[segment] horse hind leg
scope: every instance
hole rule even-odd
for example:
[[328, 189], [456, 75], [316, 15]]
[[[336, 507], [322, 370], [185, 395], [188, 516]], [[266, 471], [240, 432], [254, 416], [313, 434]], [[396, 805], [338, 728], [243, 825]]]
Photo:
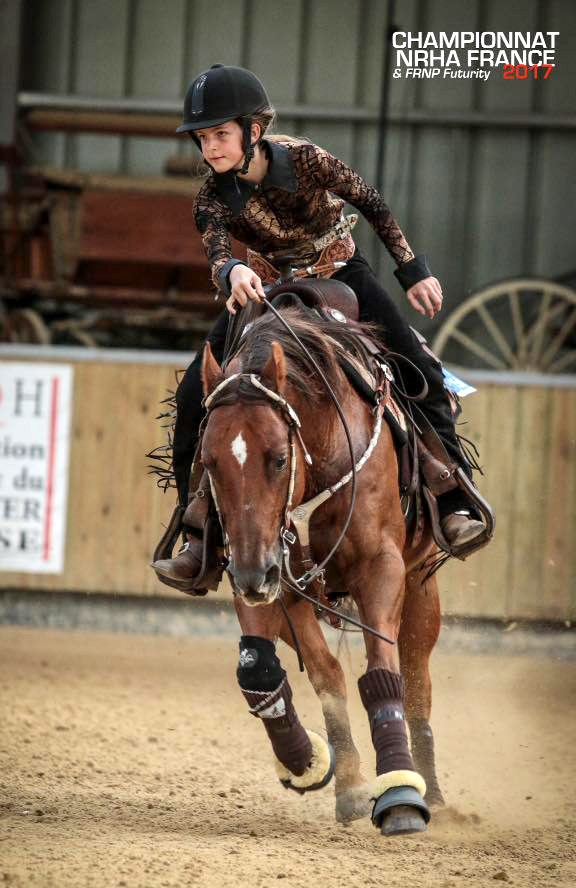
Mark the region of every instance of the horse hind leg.
[[[370, 791], [360, 771], [360, 757], [353, 740], [347, 708], [347, 694], [344, 673], [338, 659], [332, 655], [310, 604], [306, 602], [299, 602], [291, 606], [289, 613], [292, 619], [310, 681], [321, 703], [329, 742], [335, 751], [336, 759], [335, 771], [336, 821], [345, 823], [367, 816], [371, 808]], [[280, 637], [293, 648], [294, 641], [288, 626], [284, 624]]]
[[436, 577], [431, 577], [423, 584], [421, 572], [414, 570], [407, 575], [405, 600], [399, 638], [399, 645], [402, 673], [405, 680], [405, 706], [410, 731], [412, 756], [416, 767], [425, 779], [427, 788], [425, 799], [430, 806], [441, 806], [445, 804], [436, 773], [434, 738], [430, 723], [432, 692], [429, 664], [430, 656], [438, 638], [441, 624], [440, 604]]

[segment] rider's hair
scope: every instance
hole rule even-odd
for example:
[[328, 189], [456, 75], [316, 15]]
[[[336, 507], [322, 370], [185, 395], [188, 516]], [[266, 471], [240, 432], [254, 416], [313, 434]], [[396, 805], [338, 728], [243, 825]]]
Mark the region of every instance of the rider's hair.
[[261, 137], [266, 136], [267, 141], [278, 142], [285, 142], [297, 144], [306, 143], [310, 141], [304, 137], [296, 137], [285, 134], [269, 133], [276, 121], [276, 112], [273, 107], [269, 107], [256, 112], [251, 115], [253, 123], [258, 123], [261, 128]]

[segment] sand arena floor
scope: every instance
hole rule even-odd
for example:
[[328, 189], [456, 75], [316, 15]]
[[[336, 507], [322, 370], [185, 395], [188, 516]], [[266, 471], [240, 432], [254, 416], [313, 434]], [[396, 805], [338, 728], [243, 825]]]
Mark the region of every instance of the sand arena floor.
[[[2, 712], [0, 725], [1, 777], [0, 885], [111, 888], [118, 886], [270, 886], [277, 885], [330, 888], [348, 886], [431, 886], [437, 888], [492, 886], [505, 882], [521, 887], [576, 885], [574, 780], [576, 757], [574, 706], [576, 686], [576, 664], [548, 658], [436, 655], [434, 659], [435, 704], [433, 717], [440, 777], [449, 806], [435, 816], [427, 836], [384, 840], [367, 820], [344, 827], [334, 822], [332, 788], [303, 798], [285, 791], [274, 777], [269, 746], [261, 725], [249, 716], [235, 681], [236, 645], [233, 641], [7, 628], [0, 629]], [[372, 774], [373, 759], [366, 721], [354, 685], [363, 668], [362, 649], [354, 647], [347, 663], [351, 715], [366, 774]], [[305, 678], [298, 676], [294, 656], [280, 644], [281, 659], [289, 669], [301, 718], [308, 727], [322, 728], [319, 706]]]

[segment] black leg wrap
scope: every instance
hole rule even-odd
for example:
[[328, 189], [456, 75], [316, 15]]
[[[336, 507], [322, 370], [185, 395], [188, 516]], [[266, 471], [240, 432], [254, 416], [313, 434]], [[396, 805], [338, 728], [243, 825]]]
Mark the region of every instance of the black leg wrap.
[[403, 702], [404, 694], [404, 682], [401, 675], [382, 669], [375, 669], [369, 671], [359, 679], [358, 684], [362, 702], [368, 713], [373, 744], [376, 751], [376, 771], [378, 775], [397, 770], [415, 770], [408, 744]]
[[242, 636], [239, 643], [240, 657], [237, 672], [237, 679], [243, 691], [271, 691], [277, 688], [286, 675], [275, 652], [275, 644], [270, 640], [255, 636]]
[[299, 776], [303, 774], [312, 759], [312, 744], [297, 715], [292, 702], [292, 692], [284, 671], [275, 653], [274, 644], [267, 640], [255, 637], [243, 636], [240, 643], [240, 664], [237, 671], [238, 680], [243, 693], [253, 715], [262, 719], [277, 759], [293, 774]]

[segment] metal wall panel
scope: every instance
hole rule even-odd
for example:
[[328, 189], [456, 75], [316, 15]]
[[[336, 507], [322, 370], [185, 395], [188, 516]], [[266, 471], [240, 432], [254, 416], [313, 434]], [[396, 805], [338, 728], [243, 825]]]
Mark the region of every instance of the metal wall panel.
[[523, 270], [525, 233], [524, 227], [529, 165], [529, 137], [523, 132], [477, 134], [474, 170], [474, 187], [472, 203], [469, 209], [473, 219], [468, 247], [469, 265], [466, 271], [467, 283], [472, 285], [478, 274], [483, 274], [487, 283], [505, 276], [519, 274]]
[[[115, 97], [123, 96], [126, 91], [128, 57], [126, 53], [128, 26], [129, 0], [84, 0], [84, 2], [76, 2], [75, 23], [73, 30], [73, 44], [71, 48], [73, 93]], [[121, 139], [117, 137], [82, 135], [70, 141], [67, 157], [67, 165], [85, 171], [104, 172], [121, 169], [122, 159]]]
[[568, 133], [548, 133], [541, 136], [540, 168], [535, 184], [537, 191], [537, 212], [535, 217], [534, 266], [536, 272], [547, 277], [555, 276], [561, 271], [576, 271], [575, 233], [576, 227], [574, 216], [576, 205], [576, 135]]
[[[0, 58], [2, 62], [3, 69], [0, 81], [0, 146], [12, 145], [15, 141], [16, 120], [15, 106], [19, 85], [20, 34], [23, 16], [21, 0], [0, 0]], [[0, 193], [5, 192], [8, 186], [9, 177], [7, 167], [0, 163]]]
[[[162, 15], [158, 15], [158, 3], [153, 0], [141, 0], [130, 4], [132, 14], [127, 37], [127, 94], [140, 97], [172, 98], [181, 94], [186, 52], [186, 25], [187, 8], [185, 0], [174, 0], [162, 6]], [[156, 175], [162, 170], [167, 154], [176, 154], [176, 146], [157, 139], [135, 138], [126, 141], [123, 163], [124, 170], [136, 174]]]
[[[477, 84], [476, 80], [447, 78], [422, 80], [419, 101], [420, 107], [433, 110], [467, 110], [474, 107], [475, 95]], [[437, 32], [444, 31], [474, 31], [478, 29], [479, 6], [483, 0], [469, 0], [465, 4], [459, 0], [443, 0], [442, 4], [434, 3], [426, 4], [420, 23], [420, 30]]]
[[[391, 80], [390, 109], [396, 115], [417, 110], [431, 115], [428, 123], [395, 122], [388, 124], [382, 193], [418, 252], [426, 252], [447, 293], [443, 316], [469, 292], [496, 278], [530, 273], [554, 277], [574, 270], [575, 201], [573, 194], [576, 129], [478, 126], [456, 119], [452, 124], [435, 118], [447, 112], [464, 115], [471, 112], [575, 114], [576, 59], [572, 46], [576, 28], [576, 5], [570, 0], [475, 0], [404, 0], [396, 5], [396, 25], [403, 30], [559, 30], [558, 72], [546, 81], [503, 81], [498, 70], [485, 82], [466, 80]], [[309, 136], [353, 165], [368, 181], [377, 182], [377, 126], [387, 6], [384, 0], [171, 0], [159, 4], [151, 0], [27, 0], [23, 36], [23, 89], [48, 92], [180, 99], [193, 75], [217, 61], [250, 66], [265, 80], [275, 105], [369, 110], [373, 120], [280, 118], [279, 129]], [[84, 136], [34, 135], [35, 158], [45, 163], [106, 172], [160, 173], [168, 155], [193, 151], [189, 141]], [[373, 260], [379, 255], [382, 281], [398, 294], [392, 263], [363, 220], [357, 228], [357, 241]], [[438, 323], [422, 320], [411, 312], [410, 318], [431, 336]]]
[[[72, 74], [72, 37], [74, 0], [46, 0], [38, 4], [25, 3], [22, 39], [21, 85], [23, 89], [65, 94], [73, 91]], [[63, 134], [37, 133], [29, 139], [28, 150], [32, 161], [55, 166], [65, 166], [67, 137]]]
[[[190, 80], [198, 73], [216, 62], [234, 65], [241, 64], [245, 35], [245, 23], [247, 23], [247, 10], [250, 5], [249, 0], [195, 0], [190, 4], [194, 23], [192, 34], [192, 44], [188, 68], [186, 72], [186, 81]], [[157, 15], [161, 15], [163, 5], [158, 5]], [[273, 21], [271, 11], [269, 11], [269, 24]]]
[[540, 106], [542, 110], [559, 113], [574, 113], [576, 105], [574, 86], [576, 82], [576, 55], [574, 51], [574, 42], [576, 34], [576, 4], [570, 0], [548, 0], [542, 4], [545, 15], [546, 30], [559, 30], [557, 59], [562, 72], [562, 86], [555, 84], [548, 90], [548, 81], [539, 83]]
[[[256, 72], [263, 80], [273, 103], [277, 105], [295, 105], [301, 101], [302, 66], [306, 48], [306, 41], [303, 36], [308, 26], [305, 16], [307, 4], [306, 0], [293, 0], [289, 3], [279, 0], [254, 0], [251, 4], [251, 24], [245, 56], [242, 60], [245, 65]], [[272, 19], [275, 23], [275, 33], [271, 34], [270, 25]]]
[[[479, 106], [481, 110], [527, 112], [533, 109], [533, 81], [510, 80], [504, 83], [498, 72], [494, 71], [487, 83], [483, 84], [479, 94]], [[538, 11], [541, 5], [540, 0], [509, 0], [505, 3], [499, 3], [494, 0], [482, 4], [484, 18], [482, 30], [507, 32], [521, 29], [528, 31], [537, 29]]]

